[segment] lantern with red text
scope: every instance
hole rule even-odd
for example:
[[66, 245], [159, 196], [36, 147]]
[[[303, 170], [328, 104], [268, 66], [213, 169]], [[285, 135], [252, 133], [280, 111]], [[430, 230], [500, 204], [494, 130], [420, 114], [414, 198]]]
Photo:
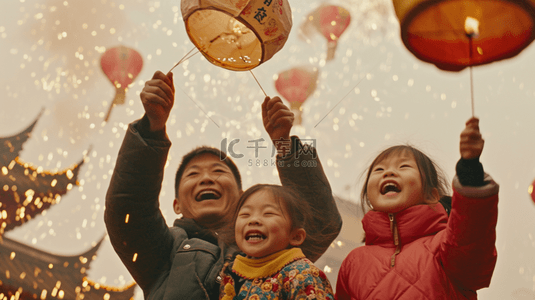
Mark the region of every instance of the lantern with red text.
[[334, 59], [336, 49], [338, 44], [338, 40], [350, 24], [351, 18], [349, 11], [342, 7], [333, 5], [322, 5], [307, 16], [307, 18], [300, 28], [302, 33], [306, 36], [310, 35], [311, 29], [313, 28], [324, 36], [327, 41], [327, 55], [326, 60], [328, 61]]
[[218, 0], [182, 0], [181, 9], [187, 33], [193, 43], [210, 63], [230, 70], [239, 71], [251, 70], [269, 59], [283, 47], [289, 35], [292, 25], [291, 10], [287, 0], [230, 0], [226, 1]]
[[295, 115], [294, 124], [299, 126], [302, 122], [302, 104], [307, 100], [309, 96], [313, 94], [317, 86], [317, 82], [319, 73], [317, 67], [307, 66], [293, 68], [280, 73], [275, 81], [275, 88], [282, 97], [290, 103], [290, 107]]
[[101, 57], [101, 69], [116, 89], [116, 93], [105, 118], [105, 121], [108, 121], [112, 109], [116, 104], [125, 104], [126, 91], [128, 90], [128, 86], [133, 82], [142, 69], [143, 64], [143, 60], [140, 54], [136, 50], [123, 46], [118, 46], [107, 50]]
[[514, 57], [530, 44], [535, 37], [535, 1], [531, 0], [514, 1], [496, 0], [475, 1], [459, 0], [440, 1], [432, 0], [420, 0], [414, 1], [394, 0], [393, 4], [400, 23], [402, 41], [408, 50], [421, 60], [435, 64], [438, 68], [449, 71], [459, 71], [469, 66], [481, 65], [508, 58]]

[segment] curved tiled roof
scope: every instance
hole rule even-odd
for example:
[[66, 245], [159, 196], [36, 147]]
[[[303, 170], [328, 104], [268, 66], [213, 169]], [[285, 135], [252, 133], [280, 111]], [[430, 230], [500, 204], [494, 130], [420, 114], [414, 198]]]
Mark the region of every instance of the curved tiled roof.
[[72, 256], [61, 256], [42, 251], [10, 239], [3, 237], [0, 243], [0, 264], [2, 268], [0, 275], [0, 299], [2, 293], [9, 299], [18, 292], [20, 300], [27, 299], [89, 299], [122, 300], [133, 299], [135, 283], [121, 288], [105, 286], [87, 279], [87, 273], [91, 263], [95, 258], [103, 239], [86, 252]]

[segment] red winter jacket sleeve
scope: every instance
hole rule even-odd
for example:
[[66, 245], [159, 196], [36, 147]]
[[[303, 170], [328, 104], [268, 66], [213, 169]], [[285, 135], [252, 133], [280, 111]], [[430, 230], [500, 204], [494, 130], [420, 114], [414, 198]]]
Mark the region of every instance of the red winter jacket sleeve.
[[473, 291], [489, 286], [497, 258], [497, 254], [495, 246], [496, 234], [498, 194], [499, 187], [487, 173], [485, 179], [486, 185], [479, 187], [462, 186], [456, 176], [453, 182], [453, 189], [452, 208], [442, 242], [438, 252], [442, 261], [444, 270], [448, 277], [458, 286], [467, 291]]
[[343, 262], [341, 267], [340, 267], [337, 279], [335, 293], [335, 299], [338, 300], [351, 300], [351, 298], [347, 291], [349, 291], [347, 279], [350, 278], [349, 274], [347, 273], [351, 272], [351, 266], [349, 266], [349, 262], [346, 258]]

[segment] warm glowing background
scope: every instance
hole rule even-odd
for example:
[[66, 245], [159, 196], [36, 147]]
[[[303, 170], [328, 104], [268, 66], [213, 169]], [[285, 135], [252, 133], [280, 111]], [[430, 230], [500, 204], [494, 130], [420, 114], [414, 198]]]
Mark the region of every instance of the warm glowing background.
[[[193, 47], [186, 34], [180, 12], [180, 1], [157, 0], [69, 0], [11, 0], [0, 3], [0, 136], [12, 135], [26, 128], [41, 111], [45, 109], [21, 155], [22, 159], [48, 170], [62, 170], [79, 161], [86, 150], [93, 147], [80, 173], [80, 184], [45, 214], [5, 235], [42, 250], [63, 255], [74, 255], [85, 251], [106, 234], [103, 218], [104, 199], [118, 150], [128, 123], [142, 116], [143, 110], [138, 96], [144, 84], [156, 70], [167, 71]], [[320, 69], [317, 91], [303, 105], [302, 125], [294, 128], [292, 132], [303, 138], [314, 139], [335, 195], [357, 203], [360, 174], [378, 151], [392, 144], [409, 142], [422, 148], [438, 161], [452, 178], [458, 155], [459, 135], [471, 113], [469, 75], [468, 70], [457, 73], [447, 73], [418, 60], [405, 49], [399, 37], [399, 27], [390, 0], [340, 0], [334, 3], [345, 7], [351, 12], [351, 23], [339, 41], [334, 60], [326, 61], [326, 41], [319, 33], [307, 40], [299, 38], [299, 27], [307, 14], [324, 2], [316, 0], [291, 0], [294, 27], [285, 47], [270, 60], [253, 70], [268, 95], [275, 96], [274, 76], [289, 67], [310, 64]], [[527, 191], [535, 176], [535, 58], [535, 47], [531, 45], [517, 57], [490, 65], [474, 68], [475, 108], [486, 143], [482, 158], [485, 169], [501, 184], [497, 243], [498, 261], [490, 288], [479, 291], [480, 299], [510, 299], [514, 293], [526, 295], [535, 291], [535, 206]], [[168, 133], [173, 143], [161, 196], [161, 208], [170, 225], [175, 216], [172, 210], [174, 173], [182, 155], [197, 145], [206, 144], [220, 147], [222, 138], [241, 139], [234, 149], [245, 156], [237, 161], [246, 188], [257, 182], [278, 183], [275, 167], [250, 165], [249, 159], [256, 160], [253, 139], [269, 139], [262, 126], [260, 104], [265, 96], [249, 72], [233, 72], [214, 66], [198, 54], [175, 69], [176, 100], [168, 125]], [[116, 91], [100, 70], [100, 55], [107, 49], [121, 44], [136, 49], [144, 59], [143, 69], [126, 95], [126, 104], [114, 107], [108, 124], [102, 121]], [[106, 239], [88, 273], [92, 280], [106, 285], [123, 286], [132, 280]], [[271, 161], [271, 146], [260, 150], [258, 159]], [[346, 222], [345, 234], [360, 233], [359, 227]], [[352, 250], [345, 243], [333, 245], [338, 254]], [[323, 266], [334, 284], [337, 269]], [[143, 298], [138, 291], [136, 299]]]

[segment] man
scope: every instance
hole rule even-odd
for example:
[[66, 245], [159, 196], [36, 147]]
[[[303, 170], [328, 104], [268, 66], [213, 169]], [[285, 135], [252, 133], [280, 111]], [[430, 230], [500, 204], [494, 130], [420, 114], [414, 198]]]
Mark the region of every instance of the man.
[[[174, 227], [168, 227], [159, 209], [159, 196], [166, 160], [171, 144], [166, 133], [166, 123], [174, 102], [174, 87], [172, 73], [167, 74], [157, 71], [151, 80], [147, 81], [140, 96], [145, 110], [143, 118], [130, 124], [122, 145], [106, 197], [105, 221], [113, 247], [131, 274], [143, 291], [146, 299], [218, 299], [220, 272], [225, 261], [231, 259], [238, 249], [233, 245], [226, 245], [216, 238], [226, 227], [239, 197], [242, 193], [241, 178], [235, 164], [219, 150], [211, 147], [201, 147], [193, 150], [184, 157], [177, 172], [176, 185], [176, 198], [173, 205], [176, 213], [181, 213], [183, 218], [175, 220]], [[323, 254], [340, 231], [342, 221], [333, 198], [331, 189], [314, 148], [303, 145], [297, 137], [289, 135], [293, 122], [293, 114], [278, 97], [266, 98], [261, 108], [264, 126], [278, 150], [290, 150], [283, 156], [277, 155], [279, 176], [283, 185], [295, 188], [316, 212], [314, 222], [305, 228], [308, 234], [323, 235], [325, 242], [304, 254], [314, 261]], [[315, 167], [300, 167], [299, 160], [315, 161]], [[291, 149], [282, 149], [290, 143]]]

